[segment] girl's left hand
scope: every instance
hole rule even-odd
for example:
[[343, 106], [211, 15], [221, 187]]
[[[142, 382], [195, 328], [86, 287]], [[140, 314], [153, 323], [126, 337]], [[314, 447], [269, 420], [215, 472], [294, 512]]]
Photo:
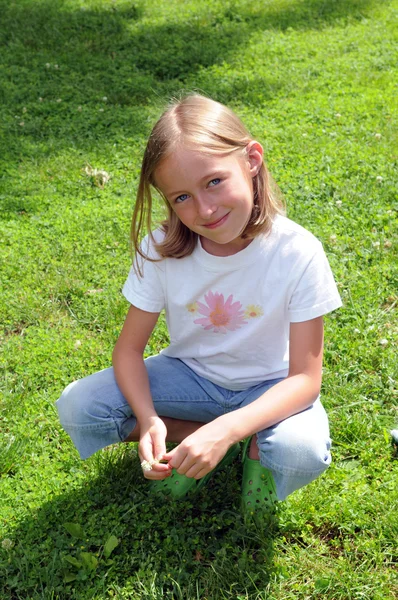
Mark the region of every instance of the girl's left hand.
[[169, 461], [169, 465], [177, 470], [178, 474], [183, 474], [191, 478], [200, 479], [212, 470], [222, 459], [233, 442], [218, 424], [217, 425], [214, 421], [203, 426], [183, 440], [180, 444], [171, 451], [164, 455], [164, 459]]

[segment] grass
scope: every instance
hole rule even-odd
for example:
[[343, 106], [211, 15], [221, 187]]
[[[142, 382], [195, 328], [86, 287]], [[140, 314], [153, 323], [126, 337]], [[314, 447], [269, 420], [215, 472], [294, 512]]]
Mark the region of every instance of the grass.
[[[130, 599], [389, 600], [397, 597], [397, 453], [387, 432], [397, 424], [396, 354], [397, 256], [397, 136], [397, 1], [353, 0], [186, 1], [64, 0], [0, 1], [0, 146], [2, 379], [0, 461], [0, 598], [16, 600]], [[291, 496], [269, 522], [245, 523], [239, 512], [239, 464], [219, 474], [194, 501], [160, 503], [147, 494], [134, 446], [110, 448], [82, 463], [57, 420], [53, 404], [67, 382], [107, 366], [128, 305], [119, 293], [129, 268], [129, 223], [145, 139], [165, 100], [182, 89], [199, 89], [234, 108], [265, 147], [267, 162], [286, 199], [289, 216], [314, 232], [324, 243], [344, 301], [344, 308], [327, 317], [323, 400], [331, 419], [334, 464], [322, 478]], [[168, 344], [163, 321], [148, 344], [148, 355]], [[112, 178], [100, 189], [85, 168], [106, 170]]]

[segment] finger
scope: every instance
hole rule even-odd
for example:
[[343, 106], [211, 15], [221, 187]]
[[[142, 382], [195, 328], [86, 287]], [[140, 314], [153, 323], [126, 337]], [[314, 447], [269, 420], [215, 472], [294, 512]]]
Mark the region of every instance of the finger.
[[156, 459], [159, 460], [163, 458], [166, 452], [166, 449], [165, 436], [160, 433], [155, 433], [157, 434], [154, 434], [152, 439], [153, 449], [153, 454]]
[[212, 469], [202, 469], [193, 477], [197, 480], [201, 479], [203, 477], [208, 474], [211, 470]]
[[176, 452], [178, 448], [178, 446], [176, 447], [170, 451], [163, 454], [163, 459], [169, 461], [172, 459]]
[[153, 451], [152, 441], [150, 436], [147, 434], [141, 438], [139, 442], [138, 451], [141, 461], [146, 460], [150, 462], [154, 460]]
[[204, 466], [197, 462], [200, 459], [194, 459], [196, 458], [186, 456], [179, 466], [177, 467], [174, 466], [173, 461], [170, 462], [171, 466], [176, 469], [179, 474], [183, 474], [186, 475], [189, 470], [193, 469], [197, 471]]
[[206, 473], [202, 468], [200, 465], [194, 464], [184, 473], [186, 477], [198, 479], [199, 478], [198, 475], [203, 471], [204, 474], [207, 474]]
[[152, 466], [152, 471], [154, 471], [160, 473], [167, 473], [171, 471], [172, 467], [167, 463], [154, 463]]
[[154, 481], [162, 480], [166, 479], [171, 476], [171, 471], [170, 471], [166, 473], [160, 473], [153, 470], [150, 471], [144, 472], [143, 473], [144, 477], [149, 480]]
[[178, 470], [187, 456], [186, 452], [180, 447], [182, 446], [178, 446], [169, 452], [164, 455], [164, 459], [168, 461], [172, 468], [174, 468]]
[[167, 473], [171, 472], [171, 468], [168, 463], [164, 464], [153, 460], [150, 461], [145, 460], [141, 461], [141, 467], [145, 476], [150, 473], [154, 471], [158, 473]]
[[185, 471], [185, 476], [192, 478], [199, 479], [207, 474], [213, 469], [212, 465], [205, 461], [199, 461], [199, 462], [192, 464], [190, 468]]
[[148, 447], [144, 445], [140, 445], [139, 448], [138, 452], [141, 462], [146, 461], [151, 463], [154, 459], [151, 447], [149, 449]]

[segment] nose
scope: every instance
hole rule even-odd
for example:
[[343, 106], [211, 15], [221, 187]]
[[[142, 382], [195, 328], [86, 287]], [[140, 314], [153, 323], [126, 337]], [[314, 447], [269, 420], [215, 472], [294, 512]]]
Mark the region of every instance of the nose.
[[196, 206], [197, 212], [200, 218], [204, 220], [208, 220], [213, 214], [217, 209], [213, 201], [209, 201], [204, 195], [198, 195], [196, 198]]

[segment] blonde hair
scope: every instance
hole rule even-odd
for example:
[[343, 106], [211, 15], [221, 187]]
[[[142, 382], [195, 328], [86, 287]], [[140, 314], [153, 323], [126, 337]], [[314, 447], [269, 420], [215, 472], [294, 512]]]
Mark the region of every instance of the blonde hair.
[[[151, 188], [155, 188], [165, 202], [168, 213], [167, 219], [160, 224], [165, 236], [161, 242], [157, 243], [152, 239], [156, 250], [161, 257], [181, 258], [190, 255], [196, 246], [198, 235], [185, 226], [178, 218], [156, 184], [155, 173], [161, 162], [171, 154], [178, 143], [183, 143], [207, 154], [224, 155], [240, 152], [243, 154], [247, 146], [253, 139], [239, 118], [227, 107], [213, 100], [198, 94], [192, 94], [172, 103], [157, 121], [150, 135], [144, 154], [136, 201], [132, 217], [131, 236], [132, 249], [145, 259], [156, 260], [146, 256], [140, 246], [141, 241], [146, 229], [151, 237], [153, 204]], [[263, 161], [259, 172], [253, 179], [253, 212], [242, 234], [242, 238], [253, 238], [262, 233], [266, 233], [270, 230], [273, 218], [279, 213], [284, 214], [284, 206], [276, 187], [273, 183], [266, 165]]]

